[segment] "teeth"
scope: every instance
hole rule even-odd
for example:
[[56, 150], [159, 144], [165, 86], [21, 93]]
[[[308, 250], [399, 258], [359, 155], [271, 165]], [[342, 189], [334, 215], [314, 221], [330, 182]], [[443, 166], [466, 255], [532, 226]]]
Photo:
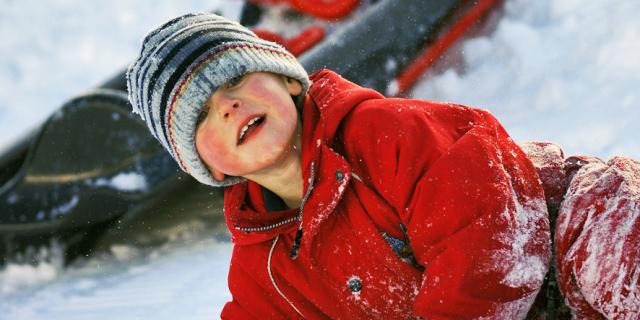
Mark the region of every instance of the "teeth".
[[252, 125], [256, 122], [262, 118], [260, 117], [256, 117], [252, 119], [242, 128], [242, 129], [240, 133], [239, 140], [241, 143], [243, 139], [245, 134], [251, 125]]

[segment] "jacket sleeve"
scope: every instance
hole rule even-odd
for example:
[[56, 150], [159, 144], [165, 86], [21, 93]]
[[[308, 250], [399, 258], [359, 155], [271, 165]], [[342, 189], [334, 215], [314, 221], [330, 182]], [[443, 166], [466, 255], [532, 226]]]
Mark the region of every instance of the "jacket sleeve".
[[363, 103], [354, 110], [344, 125], [347, 153], [355, 172], [393, 206], [405, 226], [417, 261], [424, 267], [423, 284], [415, 300], [414, 312], [427, 319], [469, 319], [483, 317], [502, 319], [524, 318], [542, 284], [548, 266], [549, 252], [549, 225], [543, 192], [535, 169], [493, 116], [485, 111], [454, 105], [412, 100], [386, 99]]

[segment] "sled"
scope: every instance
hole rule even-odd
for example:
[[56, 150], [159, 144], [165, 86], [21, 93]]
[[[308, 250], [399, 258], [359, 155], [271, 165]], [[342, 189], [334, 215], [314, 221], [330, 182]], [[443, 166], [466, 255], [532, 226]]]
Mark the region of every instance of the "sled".
[[11, 158], [5, 160], [2, 173], [0, 236], [2, 255], [23, 251], [28, 246], [46, 245], [54, 237], [67, 246], [69, 258], [87, 252], [104, 231], [126, 215], [130, 216], [146, 209], [170, 192], [181, 190], [186, 175], [176, 168], [173, 160], [148, 133], [146, 126], [131, 111], [126, 94], [122, 91], [107, 89], [96, 89], [70, 100], [51, 116], [30, 141], [24, 151], [14, 150]]
[[[163, 231], [181, 223], [196, 221], [199, 227], [224, 229], [221, 206], [222, 190], [201, 185], [180, 170], [173, 160], [151, 136], [142, 120], [132, 114], [127, 98], [124, 70], [98, 88], [73, 98], [66, 103], [40, 127], [0, 157], [0, 256], [3, 262], [18, 258], [32, 246], [45, 245], [55, 238], [64, 244], [68, 261], [115, 242], [141, 245], [162, 243], [168, 236]], [[325, 68], [335, 70], [349, 80], [391, 95], [400, 95], [460, 37], [500, 2], [496, 0], [434, 0], [326, 1], [327, 5], [319, 11], [309, 6], [309, 1], [296, 0], [280, 1], [255, 1], [245, 3], [240, 21], [265, 37], [270, 36], [298, 54], [301, 62], [309, 73]], [[286, 6], [309, 13], [312, 17], [285, 9], [285, 16], [311, 22], [292, 37], [281, 36], [277, 30], [265, 30], [260, 24], [261, 15], [272, 6]], [[342, 4], [332, 12], [330, 3]]]

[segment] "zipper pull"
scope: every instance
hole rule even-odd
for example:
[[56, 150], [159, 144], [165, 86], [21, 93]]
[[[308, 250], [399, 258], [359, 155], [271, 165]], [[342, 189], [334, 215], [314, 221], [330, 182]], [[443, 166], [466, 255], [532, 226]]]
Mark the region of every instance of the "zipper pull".
[[301, 228], [299, 228], [296, 233], [295, 239], [291, 250], [290, 255], [291, 259], [293, 260], [297, 259], [298, 253], [300, 247], [300, 243], [303, 235], [303, 232]]

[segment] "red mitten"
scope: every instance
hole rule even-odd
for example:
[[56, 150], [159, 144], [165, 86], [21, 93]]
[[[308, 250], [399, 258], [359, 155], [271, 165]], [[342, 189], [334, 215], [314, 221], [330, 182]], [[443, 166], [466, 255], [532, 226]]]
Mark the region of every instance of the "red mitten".
[[[574, 158], [567, 159], [567, 176], [574, 174], [560, 209], [555, 236], [555, 249], [560, 289], [572, 311], [577, 319], [640, 319], [640, 163], [631, 159], [616, 157], [605, 164], [594, 158]], [[571, 169], [572, 160], [578, 166], [578, 171]]]

